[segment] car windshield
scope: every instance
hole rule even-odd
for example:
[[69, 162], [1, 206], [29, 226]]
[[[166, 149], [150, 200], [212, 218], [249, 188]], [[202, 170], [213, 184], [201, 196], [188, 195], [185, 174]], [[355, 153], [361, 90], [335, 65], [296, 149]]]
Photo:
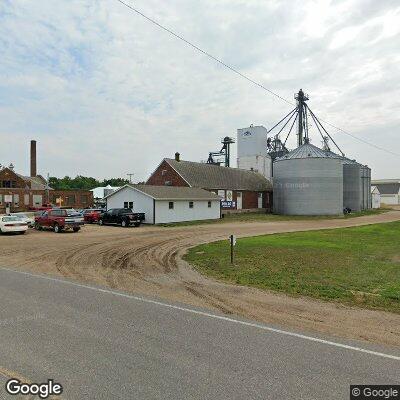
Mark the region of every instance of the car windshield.
[[19, 221], [22, 219], [17, 216], [6, 216], [2, 218], [3, 222], [8, 222]]

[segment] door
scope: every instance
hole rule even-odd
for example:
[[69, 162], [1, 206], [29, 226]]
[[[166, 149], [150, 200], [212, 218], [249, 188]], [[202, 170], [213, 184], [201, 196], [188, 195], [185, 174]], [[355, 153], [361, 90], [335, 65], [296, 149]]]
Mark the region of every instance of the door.
[[258, 208], [263, 208], [263, 193], [258, 193]]
[[39, 224], [42, 226], [49, 226], [49, 224], [48, 211], [44, 211], [46, 212], [43, 212], [39, 218]]
[[110, 223], [108, 222], [112, 222], [111, 219], [113, 210], [111, 209], [104, 213], [103, 218], [103, 222]]
[[242, 194], [241, 192], [237, 192], [237, 209], [242, 209]]

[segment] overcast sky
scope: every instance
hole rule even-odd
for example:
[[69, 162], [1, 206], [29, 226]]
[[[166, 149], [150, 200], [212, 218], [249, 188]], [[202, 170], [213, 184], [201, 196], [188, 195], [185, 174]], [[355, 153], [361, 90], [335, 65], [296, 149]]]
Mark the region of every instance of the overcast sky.
[[[44, 175], [60, 176], [79, 174], [98, 177], [126, 177], [126, 173], [135, 173], [134, 181], [146, 179], [163, 157], [172, 157], [177, 150], [185, 160], [206, 160], [209, 151], [219, 149], [222, 136], [236, 136], [236, 129], [254, 124], [269, 127], [291, 110], [289, 105], [239, 77], [158, 28], [114, 0], [0, 0], [0, 164], [14, 163], [18, 172], [29, 174], [29, 139], [38, 140], [38, 172]], [[291, 100], [295, 91], [302, 87], [310, 96], [309, 105], [317, 115], [359, 137], [400, 154], [400, 4], [398, 0], [295, 1], [262, 0], [125, 0], [143, 12], [282, 96]], [[329, 130], [348, 156], [369, 165], [375, 178], [400, 178], [400, 158], [372, 148], [330, 128]], [[312, 143], [320, 146], [320, 140], [315, 132]]]

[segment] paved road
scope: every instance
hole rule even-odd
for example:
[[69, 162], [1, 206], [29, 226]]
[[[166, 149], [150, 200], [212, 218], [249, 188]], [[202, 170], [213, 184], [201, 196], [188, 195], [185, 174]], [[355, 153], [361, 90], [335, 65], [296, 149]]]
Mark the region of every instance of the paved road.
[[[308, 337], [250, 322], [241, 321], [186, 306], [172, 305], [96, 287], [91, 287], [57, 279], [0, 269], [0, 384], [10, 372], [32, 381], [43, 381], [52, 378], [64, 385], [63, 399], [308, 399], [348, 399], [349, 385], [353, 383], [400, 383], [400, 350], [347, 342], [350, 346], [362, 346], [364, 350], [337, 346], [324, 340], [314, 341]], [[0, 398], [7, 398], [4, 389], [0, 389]]]
[[76, 281], [101, 285], [128, 292], [159, 297], [172, 302], [178, 302], [211, 309], [215, 311], [296, 329], [396, 346], [400, 346], [400, 315], [371, 310], [343, 307], [331, 302], [324, 302], [308, 298], [296, 298], [269, 291], [219, 282], [201, 275], [180, 259], [182, 254], [190, 247], [198, 244], [227, 238], [231, 233], [241, 237], [275, 233], [346, 227], [400, 220], [400, 211], [394, 211], [381, 214], [348, 219], [317, 219], [281, 221], [221, 223], [170, 228], [147, 226], [129, 229], [111, 226], [103, 227], [91, 225], [85, 227], [79, 234], [69, 233], [58, 235], [48, 231], [31, 231], [25, 236], [0, 236], [0, 265], [33, 272], [62, 276]]

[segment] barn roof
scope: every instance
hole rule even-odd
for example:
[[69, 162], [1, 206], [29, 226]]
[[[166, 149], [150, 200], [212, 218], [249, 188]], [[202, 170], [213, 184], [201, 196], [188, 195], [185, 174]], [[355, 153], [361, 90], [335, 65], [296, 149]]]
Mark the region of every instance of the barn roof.
[[207, 189], [219, 189], [253, 191], [264, 191], [272, 189], [271, 182], [262, 175], [256, 172], [252, 171], [235, 168], [230, 168], [219, 165], [195, 162], [171, 159], [166, 158], [165, 160], [191, 187], [195, 187]]

